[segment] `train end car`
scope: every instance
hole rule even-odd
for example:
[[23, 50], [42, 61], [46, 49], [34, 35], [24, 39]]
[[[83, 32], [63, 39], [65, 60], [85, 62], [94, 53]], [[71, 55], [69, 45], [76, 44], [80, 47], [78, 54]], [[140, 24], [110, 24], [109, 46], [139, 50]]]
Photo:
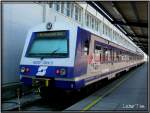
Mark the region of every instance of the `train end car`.
[[87, 60], [86, 56], [82, 55], [82, 41], [86, 40], [90, 40], [87, 38], [90, 38], [89, 32], [83, 32], [83, 30], [76, 26], [71, 25], [66, 27], [64, 24], [57, 22], [57, 23], [53, 25], [52, 23], [44, 23], [35, 27], [30, 30], [29, 30], [25, 44], [23, 51], [21, 60], [20, 65], [20, 79], [25, 85], [29, 85], [31, 86], [36, 83], [40, 83], [40, 86], [57, 88], [66, 89], [79, 89], [84, 86], [84, 81], [82, 80], [78, 80], [79, 76], [86, 74], [87, 68]]

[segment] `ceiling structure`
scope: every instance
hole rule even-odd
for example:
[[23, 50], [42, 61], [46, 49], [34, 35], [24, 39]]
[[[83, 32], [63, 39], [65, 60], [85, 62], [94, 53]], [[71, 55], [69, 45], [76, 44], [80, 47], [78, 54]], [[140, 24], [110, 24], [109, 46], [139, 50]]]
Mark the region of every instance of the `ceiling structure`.
[[90, 5], [105, 17], [113, 24], [125, 34], [130, 39], [138, 46], [147, 54], [148, 54], [148, 2], [140, 1], [126, 1], [122, 2], [116, 1], [88, 1], [87, 3]]

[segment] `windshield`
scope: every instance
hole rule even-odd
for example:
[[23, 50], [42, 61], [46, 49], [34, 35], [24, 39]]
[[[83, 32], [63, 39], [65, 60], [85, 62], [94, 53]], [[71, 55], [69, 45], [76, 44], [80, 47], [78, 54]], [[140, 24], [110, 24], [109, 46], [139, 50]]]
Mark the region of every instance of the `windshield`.
[[35, 37], [28, 52], [28, 56], [31, 57], [67, 57], [68, 55], [68, 40], [66, 34], [67, 33], [63, 31], [59, 32], [53, 31], [55, 32], [49, 32], [43, 33], [45, 32], [38, 34], [40, 33], [38, 33], [34, 35]]

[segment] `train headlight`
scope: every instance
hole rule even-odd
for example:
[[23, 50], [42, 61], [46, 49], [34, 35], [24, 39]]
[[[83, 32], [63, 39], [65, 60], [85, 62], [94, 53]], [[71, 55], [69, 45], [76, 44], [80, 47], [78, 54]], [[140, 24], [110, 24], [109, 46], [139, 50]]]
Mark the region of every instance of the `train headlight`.
[[31, 71], [30, 70], [29, 68], [22, 67], [21, 70], [22, 73], [27, 72]]
[[25, 71], [25, 67], [22, 67], [21, 70], [22, 73], [26, 72]]
[[66, 69], [64, 68], [60, 68], [62, 69], [58, 69], [54, 72], [58, 75], [66, 75]]

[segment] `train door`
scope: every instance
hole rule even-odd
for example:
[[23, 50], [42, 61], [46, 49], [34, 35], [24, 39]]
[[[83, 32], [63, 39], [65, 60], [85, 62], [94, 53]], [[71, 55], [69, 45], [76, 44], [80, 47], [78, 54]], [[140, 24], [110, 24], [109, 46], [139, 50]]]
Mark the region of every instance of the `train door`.
[[87, 31], [83, 29], [79, 28], [78, 29], [77, 37], [76, 50], [75, 63], [74, 70], [74, 74], [75, 76], [79, 76], [87, 74], [87, 72], [88, 58], [89, 54], [90, 40], [91, 34]]

